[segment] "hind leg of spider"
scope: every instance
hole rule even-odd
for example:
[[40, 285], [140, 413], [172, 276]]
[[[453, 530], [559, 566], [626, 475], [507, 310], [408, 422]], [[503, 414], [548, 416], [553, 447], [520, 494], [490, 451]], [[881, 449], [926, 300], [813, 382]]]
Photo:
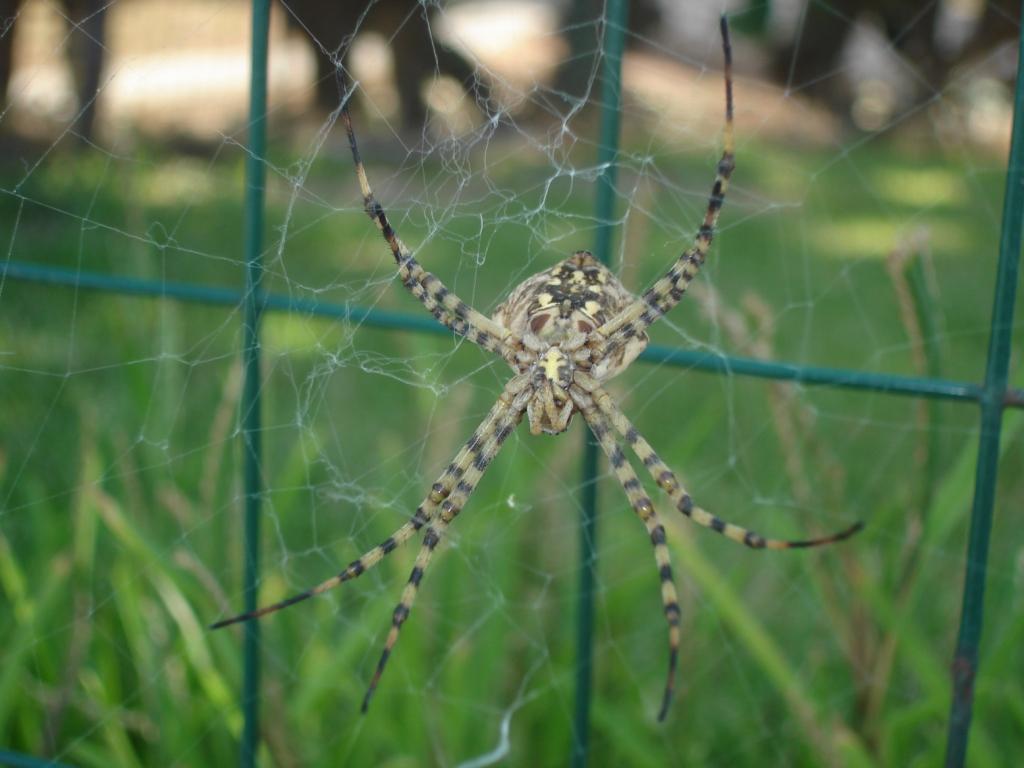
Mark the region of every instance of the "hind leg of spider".
[[627, 442], [658, 484], [680, 512], [700, 525], [711, 529], [734, 541], [755, 549], [786, 549], [816, 547], [840, 541], [850, 537], [862, 529], [864, 524], [860, 520], [847, 528], [827, 536], [804, 540], [784, 540], [767, 538], [753, 531], [726, 521], [695, 505], [690, 495], [680, 483], [674, 474], [604, 390], [599, 388], [592, 393], [595, 402], [602, 413], [609, 419], [616, 430]]
[[233, 624], [258, 618], [311, 598], [359, 576], [380, 562], [384, 557], [414, 536], [422, 527], [435, 517], [439, 506], [446, 500], [465, 474], [472, 471], [472, 466], [481, 447], [487, 438], [507, 416], [507, 412], [511, 405], [511, 400], [526, 384], [524, 377], [514, 377], [507, 385], [498, 401], [435, 483], [409, 520], [380, 544], [350, 563], [344, 570], [319, 584], [279, 602], [211, 624], [211, 629], [217, 629]]
[[472, 458], [448, 498], [442, 502], [440, 513], [426, 529], [421, 547], [408, 580], [393, 614], [392, 623], [380, 658], [363, 700], [361, 711], [365, 713], [396, 643], [402, 626], [411, 612], [421, 581], [435, 549], [452, 520], [459, 514], [488, 466], [497, 454], [501, 446], [514, 429], [521, 417], [526, 401], [520, 396], [513, 403], [496, 426], [473, 451]]
[[603, 414], [591, 406], [582, 412], [584, 417], [607, 457], [635, 512], [645, 526], [653, 546], [661, 584], [661, 594], [665, 616], [669, 626], [669, 663], [666, 684], [657, 720], [664, 721], [673, 696], [680, 640], [680, 610], [664, 530], [652, 503], [645, 493], [633, 469], [611, 432], [612, 428]]

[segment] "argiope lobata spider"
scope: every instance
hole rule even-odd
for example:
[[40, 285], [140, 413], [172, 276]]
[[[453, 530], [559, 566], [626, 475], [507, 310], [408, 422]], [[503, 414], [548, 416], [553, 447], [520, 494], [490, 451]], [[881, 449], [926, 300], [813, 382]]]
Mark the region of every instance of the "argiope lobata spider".
[[257, 618], [314, 596], [361, 575], [424, 528], [421, 548], [394, 614], [384, 649], [361, 706], [366, 710], [416, 596], [422, 578], [435, 549], [450, 523], [460, 513], [485, 471], [525, 413], [532, 434], [565, 432], [574, 414], [580, 412], [608, 458], [635, 512], [647, 529], [659, 571], [663, 608], [669, 627], [669, 662], [668, 675], [658, 719], [664, 719], [672, 697], [680, 636], [680, 613], [663, 525], [619, 443], [623, 438], [682, 515], [752, 549], [785, 549], [817, 546], [843, 540], [863, 528], [860, 522], [830, 536], [800, 541], [770, 539], [728, 522], [696, 506], [678, 479], [614, 402], [602, 385], [628, 367], [648, 344], [646, 329], [676, 305], [704, 262], [734, 166], [733, 111], [730, 45], [727, 20], [721, 17], [726, 103], [723, 150], [702, 224], [692, 246], [681, 254], [665, 275], [637, 298], [587, 251], [580, 251], [553, 267], [531, 277], [515, 288], [490, 319], [464, 303], [433, 274], [425, 271], [397, 235], [369, 185], [346, 104], [341, 111], [366, 209], [391, 249], [403, 284], [442, 325], [507, 361], [515, 372], [489, 413], [440, 476], [408, 522], [333, 577], [284, 601], [217, 622], [213, 629]]

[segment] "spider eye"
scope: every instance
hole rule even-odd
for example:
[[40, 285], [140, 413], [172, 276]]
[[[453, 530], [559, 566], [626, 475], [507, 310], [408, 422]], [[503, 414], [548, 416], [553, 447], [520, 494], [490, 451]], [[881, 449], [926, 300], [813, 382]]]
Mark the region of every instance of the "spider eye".
[[533, 317], [530, 321], [530, 328], [533, 333], [538, 334], [540, 333], [544, 326], [550, 318], [550, 314], [544, 313]]
[[579, 331], [585, 334], [592, 332], [594, 330], [594, 326], [588, 322], [584, 320], [578, 320], [577, 324]]

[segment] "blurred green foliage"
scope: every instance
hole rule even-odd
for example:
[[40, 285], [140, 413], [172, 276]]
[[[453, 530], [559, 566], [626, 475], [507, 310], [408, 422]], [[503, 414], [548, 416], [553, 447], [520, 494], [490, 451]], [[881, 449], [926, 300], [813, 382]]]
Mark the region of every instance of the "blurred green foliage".
[[[594, 765], [936, 765], [942, 753], [976, 439], [974, 408], [860, 392], [829, 391], [637, 364], [613, 386], [625, 409], [707, 509], [773, 536], [821, 533], [863, 517], [868, 531], [843, 546], [812, 552], [751, 552], [688, 525], [662, 504], [684, 606], [684, 641], [677, 700], [665, 725], [655, 723], [668, 645], [649, 542], [610, 474], [602, 475], [593, 757]], [[0, 745], [78, 765], [220, 765], [234, 763], [240, 728], [240, 634], [205, 626], [241, 608], [240, 311], [8, 281], [0, 285], [0, 499]], [[435, 562], [368, 715], [357, 711], [416, 548], [407, 546], [353, 584], [264, 620], [263, 765], [454, 765], [507, 744], [506, 765], [564, 765], [570, 744], [580, 425], [555, 439], [518, 432], [490, 470]], [[924, 345], [947, 377], [978, 381], [983, 368], [1003, 174], [998, 161], [876, 141], [834, 152], [745, 142], [711, 259], [692, 294], [654, 334], [658, 342], [821, 365], [923, 375], [885, 256], [924, 227], [935, 283], [916, 309], [942, 321]], [[373, 330], [297, 315], [267, 314], [264, 320], [264, 603], [319, 581], [400, 525], [493, 401], [508, 370], [452, 338]], [[0, 182], [0, 238], [9, 259], [148, 278], [240, 286], [242, 152], [228, 144], [206, 161], [143, 150], [130, 157], [57, 151], [31, 173], [9, 163]], [[552, 170], [550, 159], [504, 137], [470, 157], [398, 155], [370, 146], [370, 171], [405, 240], [462, 297], [489, 311], [521, 279], [590, 243], [591, 184]], [[301, 298], [419, 311], [393, 278], [389, 256], [362, 211], [341, 145], [325, 149], [307, 169], [280, 146], [271, 158], [266, 289]], [[1022, 540], [1008, 513], [1024, 494], [1020, 472], [1002, 474], [970, 765], [1009, 766], [1024, 750]], [[658, 274], [694, 232], [712, 174], [712, 154], [646, 146], [621, 161], [620, 272], [637, 289]], [[1005, 423], [1004, 464], [1020, 466], [1022, 419], [1013, 411]]]

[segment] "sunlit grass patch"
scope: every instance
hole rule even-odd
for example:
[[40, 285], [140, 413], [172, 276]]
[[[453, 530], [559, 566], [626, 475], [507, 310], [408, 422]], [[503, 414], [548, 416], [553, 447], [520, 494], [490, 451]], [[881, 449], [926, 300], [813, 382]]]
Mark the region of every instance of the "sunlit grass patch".
[[963, 174], [958, 169], [933, 167], [925, 168], [911, 167], [884, 167], [875, 169], [871, 176], [873, 184], [877, 190], [879, 197], [889, 202], [911, 208], [947, 208], [964, 203], [968, 190], [963, 180]]
[[929, 233], [929, 243], [932, 250], [941, 255], [963, 255], [971, 245], [968, 234], [953, 223], [935, 219], [916, 220], [911, 224], [905, 221], [882, 216], [866, 217], [848, 217], [841, 221], [816, 223], [811, 231], [811, 243], [819, 254], [825, 258], [854, 259], [883, 259], [890, 254], [909, 233], [924, 227]]

